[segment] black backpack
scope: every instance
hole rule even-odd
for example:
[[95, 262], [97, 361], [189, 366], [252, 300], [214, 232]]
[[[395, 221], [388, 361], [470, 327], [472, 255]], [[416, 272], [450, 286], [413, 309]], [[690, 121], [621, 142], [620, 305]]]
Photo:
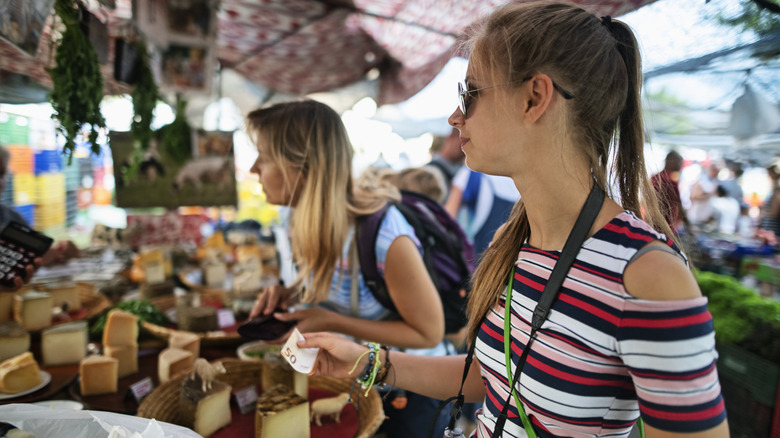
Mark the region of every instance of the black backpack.
[[414, 192], [401, 190], [402, 198], [400, 202], [389, 202], [381, 209], [373, 214], [358, 217], [356, 229], [358, 256], [362, 274], [366, 284], [377, 300], [385, 307], [393, 311], [397, 311], [388, 293], [386, 283], [378, 271], [375, 254], [375, 244], [380, 224], [390, 205], [395, 205], [413, 228], [423, 247], [423, 258], [428, 272], [440, 296], [443, 306], [445, 318], [445, 333], [455, 333], [467, 323], [466, 310], [467, 295], [470, 289], [470, 277], [474, 270], [475, 260], [474, 246], [461, 227], [443, 208], [439, 203], [424, 195]]

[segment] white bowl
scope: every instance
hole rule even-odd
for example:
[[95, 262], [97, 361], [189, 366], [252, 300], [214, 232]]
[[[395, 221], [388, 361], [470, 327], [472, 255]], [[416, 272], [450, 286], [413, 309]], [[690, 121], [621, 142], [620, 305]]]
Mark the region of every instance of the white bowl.
[[282, 346], [272, 344], [262, 341], [253, 341], [239, 346], [237, 350], [237, 356], [243, 360], [261, 360], [264, 353], [269, 352], [280, 352]]
[[83, 404], [76, 401], [66, 400], [46, 400], [44, 401], [34, 402], [35, 405], [47, 407], [53, 409], [79, 410], [83, 410], [84, 406]]

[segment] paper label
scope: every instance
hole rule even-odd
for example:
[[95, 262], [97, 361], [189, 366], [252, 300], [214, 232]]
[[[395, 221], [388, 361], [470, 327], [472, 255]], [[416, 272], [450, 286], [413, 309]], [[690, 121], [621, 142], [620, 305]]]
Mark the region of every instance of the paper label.
[[234, 392], [234, 396], [241, 413], [245, 414], [255, 409], [258, 396], [255, 386], [249, 386], [249, 387], [238, 390]]
[[154, 389], [154, 386], [150, 377], [147, 377], [131, 385], [130, 389], [134, 397], [139, 404], [142, 401], [144, 397]]
[[218, 326], [221, 328], [229, 327], [236, 324], [235, 317], [233, 311], [229, 309], [219, 309], [217, 312]]
[[309, 374], [312, 370], [320, 348], [300, 348], [297, 346], [297, 342], [304, 339], [303, 335], [299, 332], [297, 328], [294, 328], [293, 332], [284, 345], [281, 352], [282, 355], [292, 367], [295, 370], [304, 374]]

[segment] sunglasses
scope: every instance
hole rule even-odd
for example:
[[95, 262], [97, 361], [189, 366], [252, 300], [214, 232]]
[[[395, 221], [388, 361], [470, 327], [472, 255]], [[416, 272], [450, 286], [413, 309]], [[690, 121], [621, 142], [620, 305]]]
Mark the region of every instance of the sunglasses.
[[[465, 119], [468, 117], [468, 110], [478, 95], [478, 92], [484, 90], [500, 86], [507, 85], [514, 82], [512, 82], [500, 85], [489, 86], [470, 90], [462, 82], [458, 82], [459, 108]], [[569, 100], [574, 98], [573, 94], [559, 86], [553, 81], [553, 88], [560, 93], [565, 99]], [[533, 77], [530, 76], [515, 82], [523, 83], [529, 80]]]

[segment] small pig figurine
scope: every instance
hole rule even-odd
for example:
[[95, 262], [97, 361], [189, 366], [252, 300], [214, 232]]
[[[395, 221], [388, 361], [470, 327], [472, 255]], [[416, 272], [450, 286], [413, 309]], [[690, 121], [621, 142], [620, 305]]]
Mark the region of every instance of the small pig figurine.
[[314, 401], [311, 405], [311, 416], [310, 421], [314, 421], [317, 426], [321, 426], [321, 416], [333, 415], [334, 420], [336, 423], [340, 423], [340, 414], [343, 408], [348, 402], [350, 397], [350, 393], [341, 393], [334, 397], [319, 399]]

